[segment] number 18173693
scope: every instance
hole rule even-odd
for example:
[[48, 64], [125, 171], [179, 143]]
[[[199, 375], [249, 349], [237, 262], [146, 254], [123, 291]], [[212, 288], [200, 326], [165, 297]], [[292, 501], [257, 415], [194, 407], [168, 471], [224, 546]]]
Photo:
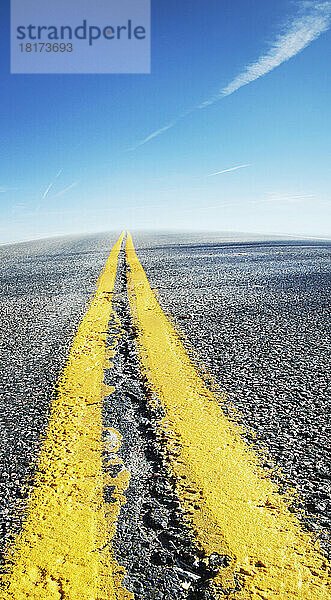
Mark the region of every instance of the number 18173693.
[[73, 51], [73, 47], [72, 43], [47, 43], [38, 42], [34, 43], [23, 43], [19, 44], [21, 52], [28, 52], [26, 53], [35, 52], [56, 52], [54, 53], [60, 52], [64, 53], [65, 52], [69, 52], [69, 53]]

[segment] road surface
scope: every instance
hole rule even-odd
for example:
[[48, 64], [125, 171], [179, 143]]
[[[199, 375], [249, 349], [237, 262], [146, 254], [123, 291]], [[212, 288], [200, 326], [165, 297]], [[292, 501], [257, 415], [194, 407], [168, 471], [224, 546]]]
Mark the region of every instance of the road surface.
[[[115, 246], [101, 279], [97, 278], [118, 235], [107, 234], [82, 238], [48, 240], [2, 247], [2, 292], [0, 314], [3, 321], [3, 451], [1, 483], [4, 560], [3, 598], [47, 597], [76, 598], [210, 599], [221, 598], [327, 598], [326, 575], [329, 482], [326, 431], [327, 424], [328, 278], [329, 244], [200, 235], [134, 235], [137, 256], [129, 240]], [[322, 551], [311, 532], [320, 537]], [[299, 493], [294, 502], [291, 486]]]

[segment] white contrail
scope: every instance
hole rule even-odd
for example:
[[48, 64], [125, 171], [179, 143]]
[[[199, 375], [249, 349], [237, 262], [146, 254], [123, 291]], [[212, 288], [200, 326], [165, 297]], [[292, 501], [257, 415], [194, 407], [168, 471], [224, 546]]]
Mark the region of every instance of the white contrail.
[[262, 55], [258, 60], [248, 66], [234, 79], [216, 95], [201, 104], [198, 108], [202, 108], [211, 104], [222, 98], [230, 95], [242, 87], [252, 82], [271, 71], [300, 52], [329, 28], [330, 24], [331, 8], [331, 2], [314, 2], [304, 3], [307, 12], [297, 17], [286, 25], [283, 33], [279, 35], [266, 54]]
[[135, 146], [131, 149], [133, 150], [145, 144], [154, 138], [158, 136], [174, 126], [178, 121], [179, 120], [176, 120], [165, 126], [157, 130], [145, 138]]
[[65, 194], [68, 191], [74, 187], [78, 185], [79, 182], [77, 181], [78, 182], [74, 182], [59, 192], [52, 196], [52, 198], [56, 198], [61, 196]]
[[56, 175], [53, 182], [51, 182], [45, 191], [41, 199], [42, 202], [46, 197], [54, 185], [56, 181], [63, 171], [63, 168], [61, 168]]
[[274, 69], [300, 52], [323, 33], [329, 29], [331, 16], [331, 1], [318, 1], [302, 2], [300, 14], [290, 20], [284, 25], [282, 33], [278, 35], [275, 41], [267, 52], [247, 67], [225, 87], [216, 94], [193, 109], [192, 109], [152, 133], [131, 149], [133, 150], [145, 144], [170, 129], [180, 121], [188, 114], [192, 113], [194, 110], [203, 109], [221, 99], [232, 94], [242, 87], [256, 80]]
[[0, 193], [6, 193], [10, 191], [16, 191], [20, 189], [16, 187], [3, 187], [1, 188], [0, 189]]
[[174, 118], [171, 122], [164, 126], [153, 132], [145, 138], [129, 149], [131, 150], [135, 150], [141, 146], [142, 146], [154, 138], [160, 135], [174, 126], [189, 114], [193, 112], [197, 108], [192, 108], [187, 110], [175, 119]]
[[226, 169], [223, 170], [218, 172], [213, 173], [208, 175], [208, 177], [210, 177], [221, 174], [237, 170], [243, 168], [248, 167], [251, 165], [249, 164], [243, 164], [245, 165], [241, 165]]
[[45, 199], [52, 187], [53, 187], [54, 183], [52, 182], [47, 188], [44, 193], [41, 199], [41, 201]]

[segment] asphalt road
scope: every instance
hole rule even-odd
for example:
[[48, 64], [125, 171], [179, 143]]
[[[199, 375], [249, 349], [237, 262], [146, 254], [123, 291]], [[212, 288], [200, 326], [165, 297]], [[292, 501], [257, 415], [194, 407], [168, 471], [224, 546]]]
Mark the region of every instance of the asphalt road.
[[72, 339], [86, 308], [87, 302], [94, 292], [97, 279], [117, 238], [115, 234], [101, 234], [92, 236], [50, 239], [11, 245], [0, 246], [0, 323], [1, 331], [0, 376], [0, 411], [1, 417], [0, 440], [0, 502], [1, 548], [11, 532], [15, 533], [20, 527], [22, 512], [34, 470], [34, 464], [47, 423], [48, 409], [58, 375], [65, 362]]
[[329, 553], [330, 549], [326, 532], [330, 529], [331, 516], [330, 447], [330, 381], [329, 360], [331, 347], [330, 332], [330, 243], [301, 241], [263, 240], [254, 241], [249, 237], [210, 236], [207, 242], [207, 235], [152, 236], [139, 234], [134, 236], [137, 253], [152, 287], [157, 288], [157, 296], [163, 308], [184, 335], [188, 346], [195, 352], [195, 360], [213, 376], [216, 384], [226, 395], [227, 399], [223, 405], [231, 416], [231, 405], [240, 411], [242, 421], [253, 433], [253, 438], [248, 431], [247, 438], [268, 453], [267, 466], [281, 470], [284, 479], [298, 490], [311, 528], [317, 532]]
[[[308, 525], [321, 537], [325, 550], [329, 549], [324, 532], [330, 527], [330, 483], [327, 429], [329, 421], [327, 368], [330, 346], [328, 326], [330, 309], [329, 244], [321, 242], [292, 242], [240, 235], [138, 234], [133, 236], [137, 254], [162, 306], [181, 331], [196, 363], [212, 375], [217, 388], [225, 392], [224, 410], [232, 417], [234, 407], [239, 410], [241, 422], [248, 427], [247, 439], [266, 451], [268, 466], [281, 469], [283, 477], [299, 491], [308, 516]], [[95, 287], [98, 276], [117, 237], [111, 233], [92, 236], [46, 240], [0, 247], [1, 396], [1, 460], [0, 491], [2, 544], [20, 528], [27, 493], [33, 481], [34, 465], [47, 424], [48, 410], [56, 380], [65, 361], [73, 337]], [[201, 600], [214, 597], [208, 590], [208, 575], [189, 530], [183, 521], [179, 502], [169, 482], [162, 455], [156, 441], [155, 424], [158, 417], [146, 403], [147, 391], [140, 376], [125, 288], [125, 265], [122, 251], [113, 305], [124, 327], [112, 370], [105, 372], [105, 383], [115, 386], [116, 392], [104, 402], [104, 426], [116, 428], [123, 436], [121, 455], [131, 475], [126, 504], [121, 508], [114, 543], [119, 563], [126, 567], [125, 586], [143, 600], [171, 600], [175, 591], [177, 598]]]

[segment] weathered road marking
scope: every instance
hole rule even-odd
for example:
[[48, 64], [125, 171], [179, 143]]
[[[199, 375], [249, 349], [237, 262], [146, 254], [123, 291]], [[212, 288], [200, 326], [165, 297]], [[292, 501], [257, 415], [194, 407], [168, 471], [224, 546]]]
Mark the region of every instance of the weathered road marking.
[[207, 553], [217, 552], [232, 557], [232, 564], [215, 583], [221, 598], [225, 598], [220, 588], [234, 589], [239, 581], [243, 587], [233, 596], [237, 600], [325, 600], [330, 597], [327, 588], [327, 563], [310, 534], [303, 530], [298, 519], [288, 508], [288, 503], [260, 465], [257, 455], [243, 440], [240, 427], [227, 419], [212, 393], [208, 390], [191, 361], [176, 331], [158, 303], [134, 250], [132, 239], [129, 234], [126, 245], [129, 303], [137, 327], [140, 358], [146, 375], [165, 408], [166, 414], [161, 427], [166, 438], [173, 472], [178, 483], [178, 492], [189, 513], [197, 538]]
[[[39, 460], [35, 486], [28, 503], [27, 514], [22, 531], [7, 555], [8, 573], [3, 581], [4, 591], [0, 598], [4, 600], [23, 600], [28, 598], [35, 600], [121, 600], [134, 598], [131, 594], [122, 589], [123, 570], [114, 560], [109, 546], [120, 504], [123, 500], [122, 492], [127, 487], [129, 474], [122, 470], [118, 477], [107, 481], [102, 469], [102, 450], [113, 452], [113, 462], [119, 462], [116, 453], [121, 438], [118, 434], [115, 446], [108, 443], [117, 435], [114, 431], [102, 443], [102, 397], [113, 390], [103, 387], [103, 369], [111, 365], [105, 360], [112, 355], [111, 349], [106, 352], [107, 328], [112, 312], [111, 300], [117, 269], [118, 256], [123, 238], [123, 233], [112, 251], [98, 282], [97, 290], [88, 310], [79, 327], [71, 348], [67, 363], [57, 385], [57, 393], [52, 403], [49, 425]], [[109, 504], [103, 501], [104, 486], [111, 484], [113, 498]], [[118, 338], [121, 328], [117, 322]], [[118, 340], [114, 334], [114, 347]]]

